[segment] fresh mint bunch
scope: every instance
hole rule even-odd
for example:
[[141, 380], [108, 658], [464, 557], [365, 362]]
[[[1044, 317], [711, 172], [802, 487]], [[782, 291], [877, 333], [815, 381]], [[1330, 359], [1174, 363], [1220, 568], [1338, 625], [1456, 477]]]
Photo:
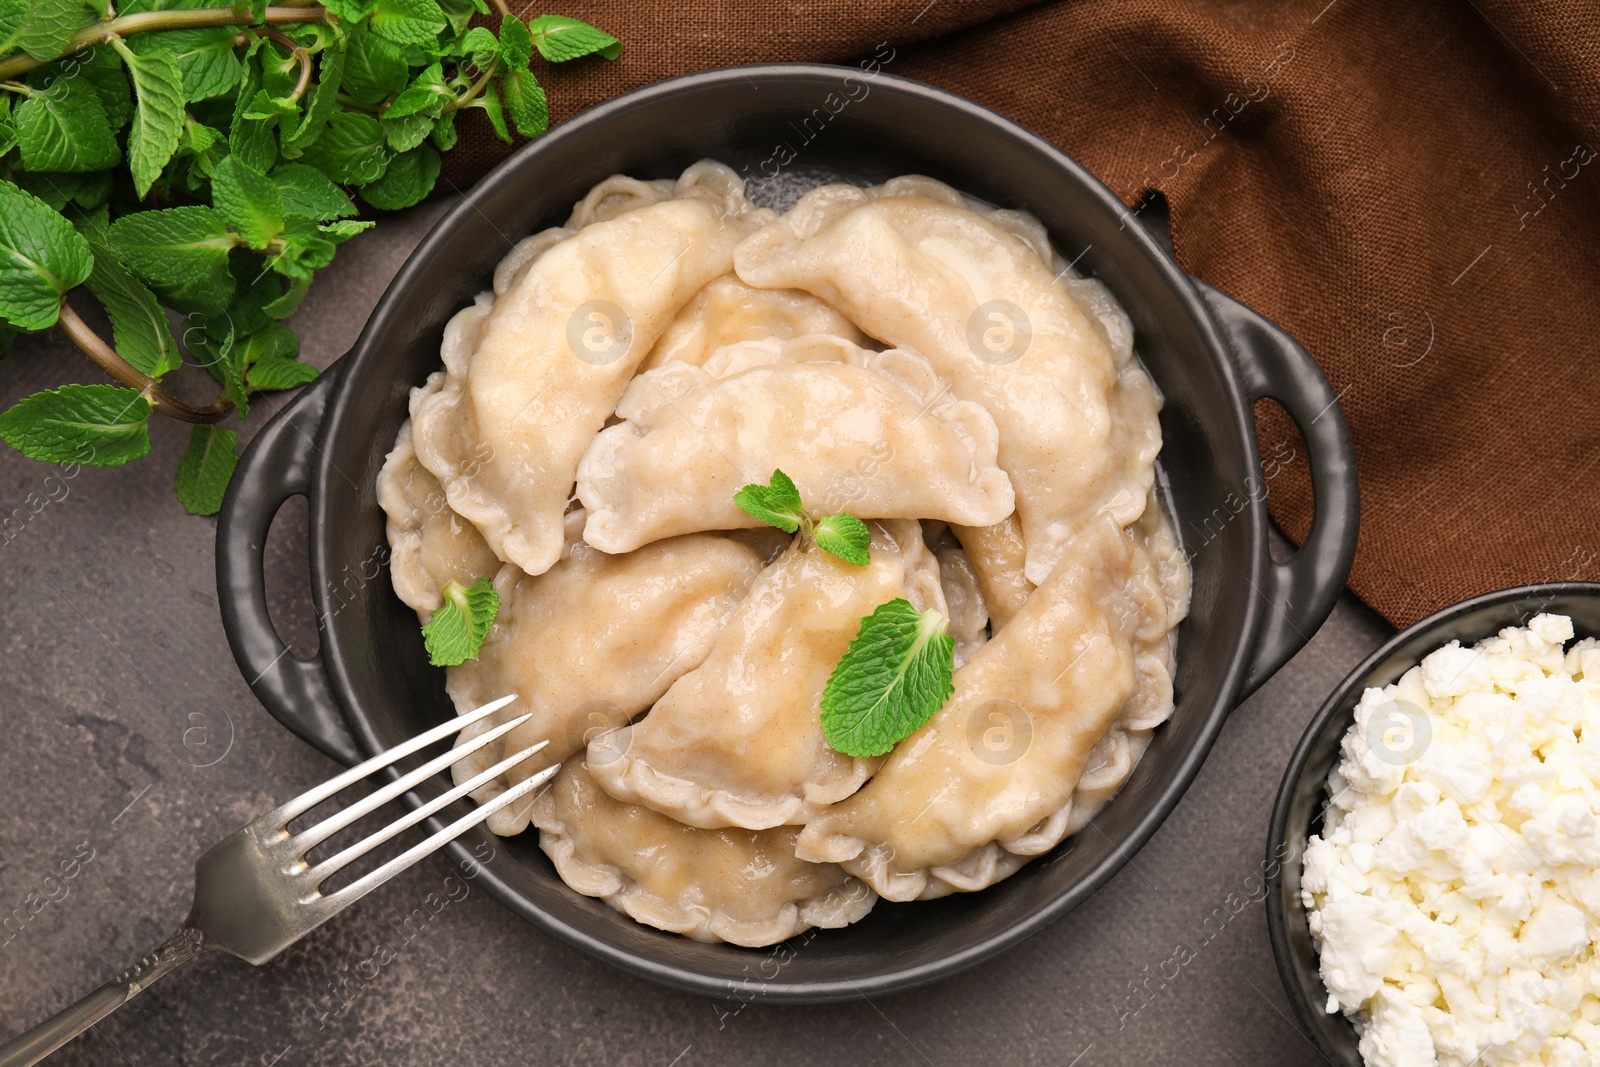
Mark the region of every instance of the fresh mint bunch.
[[[201, 0], [0, 0], [0, 355], [18, 332], [59, 327], [116, 385], [69, 386], [28, 397], [0, 416], [0, 439], [35, 459], [119, 466], [149, 452], [148, 416], [157, 412], [194, 425], [174, 486], [186, 511], [217, 512], [236, 461], [237, 434], [219, 423], [247, 413], [251, 395], [306, 384], [318, 371], [299, 360], [299, 339], [283, 324], [341, 244], [371, 227], [352, 197], [379, 211], [414, 206], [432, 191], [462, 111], [481, 108], [500, 137], [538, 137], [548, 127], [548, 105], [532, 64], [620, 55], [622, 43], [582, 21], [544, 13], [527, 22], [485, 0], [354, 0], [276, 7], [259, 0], [209, 7]], [[178, 398], [163, 381], [187, 360], [203, 366], [219, 385], [214, 400], [199, 405]], [[76, 310], [89, 297], [100, 304], [112, 325], [109, 343]]]
[[856, 566], [865, 566], [869, 562], [870, 530], [862, 520], [847, 513], [838, 513], [813, 521], [805, 510], [797, 487], [791, 478], [776, 468], [765, 486], [755, 482], [743, 487], [735, 494], [735, 504], [754, 517], [788, 533], [801, 532], [802, 536], [812, 538], [819, 548]]

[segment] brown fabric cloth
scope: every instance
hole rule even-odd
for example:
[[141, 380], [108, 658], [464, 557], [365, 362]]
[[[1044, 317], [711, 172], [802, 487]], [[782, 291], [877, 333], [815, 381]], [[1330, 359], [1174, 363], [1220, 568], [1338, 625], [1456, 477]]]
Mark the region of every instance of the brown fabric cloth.
[[[1362, 534], [1350, 586], [1396, 626], [1469, 595], [1522, 582], [1600, 577], [1600, 159], [1589, 145], [1600, 145], [1600, 6], [1563, 0], [1242, 0], [1016, 3], [911, 0], [647, 7], [621, 0], [571, 0], [553, 9], [592, 21], [626, 40], [623, 58], [540, 68], [557, 121], [610, 96], [683, 72], [730, 64], [800, 60], [847, 61], [888, 43], [895, 51], [885, 70], [954, 90], [1036, 130], [1084, 163], [1132, 206], [1150, 188], [1168, 197], [1180, 265], [1288, 328], [1325, 367], [1352, 425], [1362, 484]], [[1263, 406], [1263, 456], [1297, 454], [1268, 484], [1271, 515], [1298, 542], [1313, 509], [1301, 446], [1280, 410]], [[463, 188], [507, 152], [480, 126], [447, 159], [446, 178]]]

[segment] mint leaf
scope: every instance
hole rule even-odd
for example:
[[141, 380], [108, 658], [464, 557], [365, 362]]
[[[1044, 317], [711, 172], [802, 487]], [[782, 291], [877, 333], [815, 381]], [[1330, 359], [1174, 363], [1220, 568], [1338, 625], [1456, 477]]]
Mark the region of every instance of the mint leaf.
[[111, 168], [121, 161], [121, 155], [103, 106], [96, 92], [85, 90], [84, 83], [77, 78], [58, 78], [46, 88], [34, 90], [16, 109], [14, 119], [23, 166], [30, 171], [88, 172]]
[[486, 0], [439, 0], [439, 5], [448, 23], [450, 35], [458, 39], [466, 32], [468, 24], [474, 14], [488, 15], [491, 11]]
[[495, 83], [491, 81], [485, 87], [481, 96], [470, 105], [484, 111], [497, 135], [504, 142], [511, 143], [512, 139], [506, 124], [500, 99]]
[[846, 755], [866, 757], [882, 755], [929, 720], [953, 692], [954, 640], [945, 631], [948, 620], [937, 611], [918, 612], [906, 599], [896, 597], [864, 618], [856, 635], [830, 675], [821, 698], [821, 722], [828, 745]]
[[322, 172], [334, 182], [359, 186], [376, 181], [382, 177], [388, 163], [386, 143], [380, 124], [374, 116], [342, 109], [333, 115], [327, 128], [305, 152], [304, 161]]
[[754, 483], [744, 486], [735, 494], [734, 501], [741, 509], [756, 518], [789, 533], [797, 531], [805, 519], [799, 492], [793, 481], [779, 469], [774, 471], [767, 486]]
[[435, 0], [377, 0], [368, 18], [369, 24], [375, 33], [398, 44], [429, 44], [447, 27], [447, 20]]
[[410, 115], [397, 119], [381, 118], [380, 123], [389, 147], [398, 153], [409, 151], [422, 143], [433, 130], [436, 120], [424, 112]]
[[623, 44], [614, 37], [583, 21], [565, 16], [545, 14], [529, 21], [528, 27], [535, 47], [547, 61], [559, 63], [591, 54], [598, 54], [609, 60], [617, 58], [623, 51]]
[[450, 150], [457, 142], [457, 131], [455, 125], [455, 119], [458, 112], [453, 111], [446, 113], [435, 121], [432, 132], [432, 140], [436, 148], [442, 152]]
[[253, 368], [258, 362], [277, 360], [292, 360], [299, 354], [299, 337], [279, 322], [269, 321], [266, 325], [239, 339], [234, 347], [233, 360], [238, 370], [243, 371]]
[[499, 38], [499, 52], [507, 70], [512, 71], [526, 70], [531, 62], [534, 42], [527, 24], [511, 13], [503, 15]]
[[159, 33], [139, 34], [127, 39], [128, 48], [141, 55], [158, 50], [167, 50], [176, 63], [182, 79], [184, 99], [190, 103], [226, 95], [239, 85], [241, 78], [241, 65], [235, 51], [235, 30], [223, 27], [204, 28], [167, 30]]
[[157, 379], [181, 365], [181, 355], [163, 308], [149, 289], [124, 267], [110, 246], [108, 227], [102, 218], [94, 216], [84, 222], [80, 229], [93, 253], [93, 269], [87, 280], [88, 288], [104, 307], [112, 323], [114, 344], [119, 355], [141, 372]]
[[310, 275], [306, 277], [292, 280], [282, 295], [261, 307], [264, 313], [274, 319], [283, 319], [292, 315], [299, 305], [309, 287]]
[[278, 145], [272, 125], [247, 118], [261, 84], [260, 60], [252, 55], [244, 64], [244, 80], [239, 87], [230, 127], [229, 142], [231, 152], [242, 161], [262, 172], [270, 170], [277, 157]]
[[458, 51], [469, 58], [473, 65], [481, 70], [486, 69], [500, 54], [500, 43], [493, 32], [485, 27], [480, 26], [469, 29], [458, 46]]
[[119, 130], [129, 122], [133, 111], [133, 98], [128, 76], [117, 53], [113, 49], [101, 47], [94, 50], [86, 56], [81, 54], [62, 61], [63, 66], [69, 62], [76, 62], [76, 73], [70, 76], [75, 79], [81, 78], [93, 87], [113, 131]]
[[382, 178], [360, 189], [360, 196], [374, 207], [384, 210], [396, 210], [414, 205], [424, 199], [433, 188], [441, 169], [440, 155], [428, 145], [422, 145], [396, 157], [390, 161]]
[[247, 377], [252, 364], [258, 360], [291, 356], [298, 350], [298, 338], [277, 322], [269, 323], [272, 332], [258, 331], [239, 339], [234, 323], [224, 318], [207, 320], [206, 328], [193, 335], [186, 335], [191, 351], [198, 355], [206, 369], [223, 388], [223, 394], [234, 406], [240, 418], [244, 418], [249, 411]]
[[818, 547], [847, 562], [859, 566], [865, 566], [869, 563], [870, 530], [862, 520], [848, 513], [838, 513], [824, 518], [817, 523], [813, 532]]
[[308, 279], [314, 271], [328, 265], [335, 254], [336, 243], [330, 239], [310, 220], [296, 218], [288, 222], [280, 239], [283, 250], [268, 262], [271, 269], [291, 279]]
[[213, 203], [225, 221], [252, 249], [263, 250], [285, 227], [285, 209], [277, 184], [267, 176], [230, 156], [218, 165], [212, 179]]
[[505, 110], [521, 135], [531, 139], [539, 136], [548, 130], [549, 118], [548, 105], [544, 91], [530, 70], [513, 70], [504, 75], [501, 82]]
[[342, 22], [348, 25], [352, 25], [365, 19], [373, 10], [375, 6], [375, 0], [325, 0], [324, 6]]
[[137, 212], [117, 219], [110, 228], [111, 243], [123, 261], [148, 283], [166, 303], [182, 311], [217, 315], [229, 305], [236, 285], [229, 269], [228, 253], [240, 240], [226, 229], [223, 217], [210, 207], [188, 206], [161, 210]]
[[344, 91], [359, 102], [370, 105], [380, 104], [390, 96], [402, 92], [409, 82], [409, 71], [400, 46], [372, 32], [367, 27], [359, 25], [349, 28], [348, 49], [345, 62], [343, 84]]
[[78, 30], [94, 20], [89, 9], [81, 0], [32, 0], [26, 5], [27, 14], [16, 33], [16, 43], [35, 60], [48, 61], [60, 55], [72, 40]]
[[446, 105], [454, 100], [454, 94], [445, 81], [440, 63], [434, 63], [421, 72], [412, 84], [402, 92], [383, 112], [385, 118], [396, 119], [415, 114], [426, 114], [430, 119], [438, 117]]
[[153, 408], [139, 392], [118, 386], [99, 384], [95, 385], [68, 385], [54, 391], [39, 392], [24, 399], [0, 415], [0, 439], [30, 458], [46, 462], [72, 462], [93, 466], [119, 466], [145, 455], [151, 447], [146, 422]]
[[270, 177], [277, 187], [286, 216], [299, 216], [325, 222], [356, 215], [359, 211], [349, 197], [316, 168], [300, 163], [286, 163], [274, 169]]
[[188, 446], [175, 473], [175, 491], [186, 513], [197, 515], [213, 515], [220, 510], [223, 497], [237, 463], [236, 449], [237, 432], [221, 429], [214, 425], [195, 425], [192, 430]]
[[498, 612], [499, 598], [488, 577], [480, 577], [469, 587], [462, 587], [457, 581], [449, 581], [442, 591], [443, 604], [421, 628], [431, 663], [436, 666], [453, 666], [476, 658]]
[[257, 91], [244, 115], [245, 120], [265, 122], [287, 118], [297, 118], [300, 114], [300, 107], [296, 100], [272, 95], [264, 88]]
[[180, 143], [180, 150], [193, 155], [206, 155], [224, 139], [220, 131], [204, 124], [191, 120], [186, 120], [185, 127]]
[[0, 181], [0, 317], [18, 328], [38, 331], [56, 323], [61, 300], [65, 293], [83, 282], [92, 271], [92, 255], [88, 243], [73, 229], [66, 219], [35, 197], [8, 182]]
[[348, 219], [325, 223], [319, 226], [320, 233], [337, 244], [341, 243], [375, 226], [375, 221], [368, 220], [362, 221]]
[[140, 199], [145, 196], [177, 149], [186, 120], [183, 80], [176, 61], [170, 52], [163, 48], [151, 48], [142, 54], [136, 53], [122, 40], [113, 38], [112, 45], [127, 65], [135, 89], [136, 107], [128, 136], [128, 157], [136, 191]]
[[291, 134], [285, 126], [280, 148], [283, 157], [291, 159], [297, 158], [323, 131], [337, 106], [337, 98], [342, 84], [345, 56], [344, 43], [340, 42], [337, 46], [324, 49], [319, 58], [317, 80], [311, 91], [304, 118]]
[[257, 391], [272, 391], [294, 388], [308, 383], [316, 379], [320, 373], [315, 367], [290, 358], [272, 357], [261, 359], [249, 368], [246, 379], [249, 389]]

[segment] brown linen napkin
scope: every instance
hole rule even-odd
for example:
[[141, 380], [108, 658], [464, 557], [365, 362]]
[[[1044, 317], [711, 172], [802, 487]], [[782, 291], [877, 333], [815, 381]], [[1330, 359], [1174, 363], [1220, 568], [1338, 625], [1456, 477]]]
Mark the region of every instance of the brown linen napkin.
[[[626, 40], [623, 58], [540, 68], [557, 121], [608, 97], [682, 72], [740, 63], [807, 60], [840, 61], [892, 48], [885, 70], [959, 92], [1039, 132], [1087, 165], [1131, 206], [1152, 188], [1169, 198], [1176, 257], [1182, 266], [1288, 328], [1325, 367], [1352, 425], [1362, 484], [1363, 529], [1350, 587], [1396, 626], [1475, 593], [1519, 583], [1600, 576], [1600, 154], [1600, 5], [1549, 0], [1245, 0], [1018, 3], [913, 0], [647, 7], [615, 0], [551, 1], [556, 10], [592, 21]], [[1313, 512], [1302, 445], [1279, 409], [1261, 406], [1262, 455], [1296, 458], [1270, 464], [1267, 502], [1276, 521], [1298, 542]], [[447, 182], [463, 188], [508, 152], [481, 124], [446, 159]]]

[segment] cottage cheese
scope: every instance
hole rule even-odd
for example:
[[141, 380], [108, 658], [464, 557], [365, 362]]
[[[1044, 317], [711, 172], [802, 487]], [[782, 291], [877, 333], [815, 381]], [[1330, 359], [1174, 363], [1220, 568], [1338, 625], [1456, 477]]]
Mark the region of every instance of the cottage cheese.
[[1365, 690], [1329, 784], [1330, 802], [1322, 832], [1307, 842], [1301, 888], [1329, 996], [1327, 1010], [1350, 1013], [1368, 1067], [1456, 1067], [1536, 1064], [1574, 1066], [1600, 1063], [1600, 965], [1593, 942], [1600, 931], [1600, 641], [1589, 637], [1562, 651], [1575, 634], [1569, 618], [1545, 613], [1468, 649], [1455, 641], [1429, 655], [1393, 685]]

